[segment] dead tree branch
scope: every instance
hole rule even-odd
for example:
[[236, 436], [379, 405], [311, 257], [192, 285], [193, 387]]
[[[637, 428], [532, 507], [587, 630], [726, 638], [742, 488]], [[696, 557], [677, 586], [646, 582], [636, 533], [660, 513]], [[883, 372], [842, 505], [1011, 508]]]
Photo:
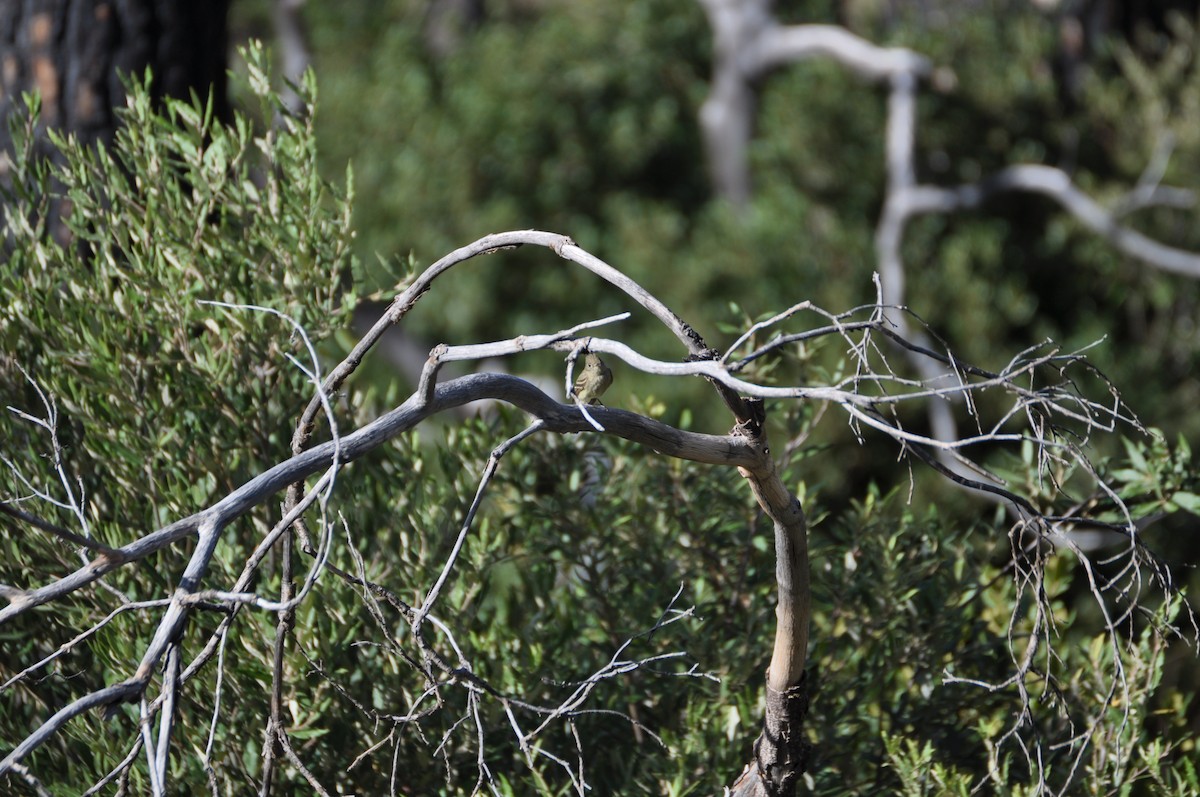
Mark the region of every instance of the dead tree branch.
[[[423, 715], [426, 699], [441, 705], [443, 689], [465, 688], [470, 706], [455, 727], [474, 727], [478, 736], [480, 784], [491, 780], [482, 749], [485, 731], [479, 713], [480, 701], [498, 700], [528, 760], [544, 755], [569, 772], [578, 791], [583, 789], [582, 767], [529, 743], [553, 718], [566, 721], [588, 711], [583, 702], [594, 687], [611, 676], [659, 659], [626, 660], [621, 646], [611, 661], [556, 707], [537, 706], [501, 692], [475, 673], [447, 624], [432, 613], [502, 456], [536, 432], [562, 434], [597, 431], [629, 440], [666, 456], [737, 469], [774, 527], [778, 599], [774, 647], [766, 677], [767, 711], [751, 763], [732, 794], [788, 794], [808, 761], [802, 724], [808, 708], [805, 674], [811, 612], [806, 520], [798, 499], [784, 486], [764, 433], [768, 400], [803, 400], [825, 403], [843, 410], [852, 426], [874, 429], [941, 469], [935, 454], [947, 451], [977, 474], [987, 470], [969, 456], [976, 445], [1032, 442], [1048, 467], [1082, 467], [1093, 479], [1082, 450], [1089, 436], [1127, 420], [1118, 398], [1103, 403], [1083, 396], [1070, 372], [1087, 364], [1050, 346], [1030, 347], [996, 373], [960, 362], [951, 356], [905, 341], [905, 352], [953, 367], [953, 380], [898, 377], [878, 341], [902, 341], [882, 300], [849, 313], [831, 314], [803, 302], [755, 327], [754, 334], [776, 334], [737, 362], [730, 356], [751, 338], [742, 336], [723, 357], [652, 295], [563, 236], [530, 230], [487, 236], [437, 262], [403, 291], [372, 335], [398, 320], [452, 266], [476, 256], [523, 244], [541, 245], [617, 286], [658, 319], [685, 345], [686, 362], [651, 359], [619, 341], [577, 334], [616, 319], [586, 322], [558, 332], [475, 345], [435, 347], [416, 390], [403, 404], [349, 434], [338, 434], [327, 398], [364, 359], [366, 346], [360, 346], [323, 381], [312, 368], [307, 375], [319, 390], [292, 443], [302, 449], [199, 512], [100, 552], [73, 572], [39, 586], [5, 586], [0, 624], [56, 601], [189, 537], [197, 540], [170, 599], [126, 605], [122, 610], [162, 611], [156, 631], [129, 677], [77, 698], [48, 718], [0, 762], [0, 775], [17, 769], [28, 755], [83, 712], [130, 702], [140, 704], [139, 742], [118, 771], [131, 766], [139, 748], [146, 758], [154, 793], [168, 792], [168, 754], [180, 688], [223, 648], [228, 629], [243, 606], [277, 613], [274, 694], [265, 734], [276, 758], [299, 760], [284, 728], [282, 655], [295, 610], [327, 569], [359, 586], [388, 648], [422, 673], [426, 690], [404, 714], [369, 713], [378, 721], [400, 726]], [[533, 419], [526, 430], [493, 450], [450, 553], [419, 607], [409, 606], [383, 585], [370, 582], [360, 562], [358, 575], [343, 573], [327, 563], [333, 528], [322, 512], [339, 470], [435, 415], [478, 399], [495, 399], [519, 408]], [[619, 408], [564, 404], [516, 376], [482, 373], [438, 383], [440, 363], [548, 349], [573, 357], [583, 348], [616, 357], [632, 368], [663, 377], [704, 377], [734, 414], [733, 430], [724, 436], [687, 432]], [[795, 340], [795, 334], [841, 341], [851, 358], [853, 371], [830, 385], [762, 385], [736, 374], [750, 361]], [[971, 398], [982, 391], [1007, 396], [1011, 405], [970, 437], [948, 441], [904, 429], [894, 409], [901, 404]], [[230, 588], [205, 588], [209, 566], [228, 525], [284, 490], [296, 491], [300, 500], [284, 504], [281, 517], [246, 558], [242, 573]], [[282, 592], [268, 599], [249, 587], [266, 554], [283, 539], [284, 555], [293, 522], [319, 508], [322, 533], [307, 576], [297, 590], [285, 567]], [[1077, 515], [1056, 517], [1002, 484], [984, 487], [1008, 501], [1039, 538], [1051, 537], [1079, 522]], [[186, 662], [180, 635], [190, 614], [202, 607], [218, 607], [226, 614], [201, 650]], [[114, 613], [0, 687], [2, 692], [102, 630]], [[383, 603], [401, 614], [421, 655], [409, 656], [382, 615]], [[306, 448], [319, 408], [325, 411], [334, 440]], [[786, 335], [781, 326], [803, 313], [816, 314], [820, 327]], [[1131, 561], [1140, 555], [1136, 530], [1127, 512], [1127, 523], [1112, 525], [1129, 536]], [[518, 711], [540, 716], [536, 730], [524, 731]], [[1094, 584], [1094, 595], [1102, 604], [1114, 584]], [[165, 672], [157, 695], [148, 694], [153, 673]], [[1028, 655], [1017, 660], [1019, 681], [1029, 674]], [[270, 766], [265, 768], [260, 790], [271, 789]], [[1123, 618], [1106, 614], [1112, 636]], [[52, 413], [38, 425], [53, 436]], [[306, 772], [313, 789], [323, 788]]]

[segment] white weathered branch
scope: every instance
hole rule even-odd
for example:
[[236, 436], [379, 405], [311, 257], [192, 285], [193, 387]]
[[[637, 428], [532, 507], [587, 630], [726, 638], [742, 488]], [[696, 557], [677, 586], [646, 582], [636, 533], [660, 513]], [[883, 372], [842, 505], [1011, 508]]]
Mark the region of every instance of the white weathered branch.
[[[1163, 244], [1123, 224], [1121, 218], [1128, 203], [1117, 203], [1123, 206], [1119, 213], [1108, 210], [1075, 185], [1068, 174], [1060, 169], [1041, 165], [1024, 164], [1008, 167], [979, 182], [944, 188], [924, 185], [898, 191], [895, 199], [899, 216], [902, 220], [919, 214], [944, 213], [977, 208], [990, 198], [1003, 192], [1025, 192], [1043, 195], [1053, 200], [1088, 229], [1106, 239], [1125, 254], [1155, 268], [1200, 279], [1200, 254]], [[1154, 193], [1141, 195], [1136, 201], [1143, 206], [1153, 199], [1174, 204], [1185, 200], [1185, 195], [1160, 187]]]
[[931, 62], [926, 57], [906, 48], [879, 46], [839, 26], [815, 24], [797, 25], [767, 24], [759, 35], [757, 52], [748, 53], [748, 72], [761, 78], [767, 72], [804, 60], [819, 57], [834, 60], [866, 79], [877, 81], [901, 76], [920, 77], [930, 74]]
[[905, 48], [880, 47], [840, 27], [827, 25], [782, 25], [773, 17], [771, 0], [700, 0], [710, 20], [714, 42], [714, 65], [709, 94], [700, 110], [700, 126], [705, 138], [708, 165], [716, 194], [737, 207], [745, 207], [752, 195], [747, 153], [754, 132], [760, 83], [770, 72], [792, 63], [819, 57], [835, 60], [868, 80], [903, 79], [913, 82], [929, 73], [931, 64], [925, 57]]

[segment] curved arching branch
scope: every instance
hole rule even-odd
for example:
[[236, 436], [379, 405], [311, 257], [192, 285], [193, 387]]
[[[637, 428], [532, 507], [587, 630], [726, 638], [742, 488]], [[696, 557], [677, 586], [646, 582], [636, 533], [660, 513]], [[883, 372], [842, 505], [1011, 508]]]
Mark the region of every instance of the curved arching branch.
[[[684, 346], [690, 359], [716, 359], [720, 353], [707, 347], [700, 335], [662, 302], [625, 274], [579, 247], [566, 235], [532, 230], [497, 233], [485, 236], [444, 256], [424, 270], [394, 299], [378, 320], [363, 336], [341, 363], [331, 370], [321, 388], [325, 395], [333, 395], [361, 363], [366, 355], [389, 328], [397, 324], [431, 288], [435, 280], [455, 266], [477, 257], [527, 245], [541, 246], [552, 250], [562, 258], [579, 265], [623, 291], [661, 322]], [[315, 396], [302, 413], [292, 438], [292, 452], [297, 455], [306, 447], [314, 429], [314, 423], [320, 407], [319, 396]], [[737, 393], [718, 383], [713, 387], [740, 423], [748, 419], [746, 407]], [[298, 501], [302, 486], [298, 481], [289, 488], [285, 505], [290, 508]], [[302, 523], [297, 526], [303, 550], [311, 554], [312, 547]]]

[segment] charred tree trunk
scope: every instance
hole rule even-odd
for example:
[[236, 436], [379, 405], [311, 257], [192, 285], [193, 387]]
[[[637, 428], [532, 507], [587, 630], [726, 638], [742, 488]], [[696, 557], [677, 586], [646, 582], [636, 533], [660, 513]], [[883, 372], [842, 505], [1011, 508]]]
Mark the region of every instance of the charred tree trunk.
[[[22, 93], [37, 93], [42, 98], [37, 150], [50, 153], [45, 131], [50, 129], [73, 134], [86, 143], [111, 143], [117, 128], [115, 109], [125, 104], [124, 77], [142, 77], [148, 67], [152, 74], [152, 97], [212, 97], [216, 116], [228, 117], [226, 77], [227, 19], [229, 0], [35, 0], [0, 0], [0, 189], [10, 187], [7, 153], [13, 151], [8, 119], [22, 108]], [[67, 237], [58, 222], [62, 207], [49, 208], [50, 229], [60, 241]]]
[[[125, 101], [121, 75], [142, 75], [148, 66], [153, 74], [153, 97], [188, 97], [192, 91], [205, 98], [211, 90], [217, 113], [226, 115], [226, 19], [229, 0], [206, 0], [200, 3], [157, 0], [0, 0], [0, 116], [6, 119], [19, 104], [22, 92], [38, 92], [42, 98], [42, 125], [76, 134], [86, 142], [111, 140], [116, 124], [114, 109]], [[0, 145], [9, 146], [7, 126], [0, 130]]]

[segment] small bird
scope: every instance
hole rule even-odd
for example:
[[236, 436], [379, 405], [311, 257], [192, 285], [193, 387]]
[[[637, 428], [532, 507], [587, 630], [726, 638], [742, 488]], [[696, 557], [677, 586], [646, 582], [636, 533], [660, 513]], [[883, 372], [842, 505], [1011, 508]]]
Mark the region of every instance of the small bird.
[[575, 382], [572, 393], [578, 401], [589, 404], [600, 404], [599, 397], [611, 386], [613, 379], [612, 371], [596, 353], [586, 352], [585, 367]]

